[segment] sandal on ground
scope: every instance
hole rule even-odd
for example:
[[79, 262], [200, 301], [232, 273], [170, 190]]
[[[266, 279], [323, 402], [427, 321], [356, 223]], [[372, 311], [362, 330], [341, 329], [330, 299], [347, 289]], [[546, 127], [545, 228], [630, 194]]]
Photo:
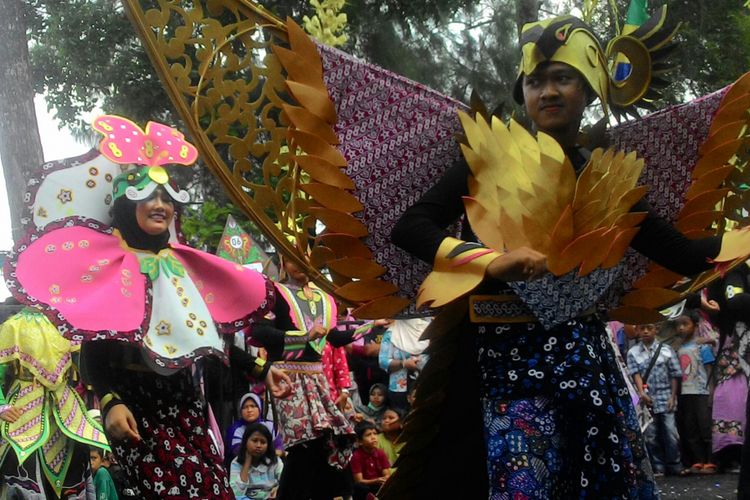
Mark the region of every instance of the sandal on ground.
[[703, 469], [704, 465], [705, 464], [699, 463], [695, 463], [697, 464], [693, 464], [689, 469], [691, 472], [692, 473], [701, 473]]
[[702, 470], [699, 472], [702, 474], [713, 474], [717, 473], [717, 465], [710, 463], [706, 464], [704, 464]]
[[692, 475], [692, 472], [690, 468], [684, 468], [686, 469], [682, 469], [678, 474], [680, 476], [688, 476]]

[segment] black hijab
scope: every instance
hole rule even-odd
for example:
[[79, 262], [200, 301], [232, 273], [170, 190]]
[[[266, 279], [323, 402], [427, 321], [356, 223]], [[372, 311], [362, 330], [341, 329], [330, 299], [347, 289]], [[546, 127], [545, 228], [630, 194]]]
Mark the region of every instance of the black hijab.
[[170, 235], [169, 230], [157, 235], [151, 235], [142, 230], [138, 224], [136, 217], [136, 209], [138, 202], [129, 199], [125, 196], [121, 196], [115, 200], [112, 208], [113, 220], [112, 225], [119, 230], [126, 243], [132, 248], [143, 250], [147, 250], [156, 253], [167, 247]]

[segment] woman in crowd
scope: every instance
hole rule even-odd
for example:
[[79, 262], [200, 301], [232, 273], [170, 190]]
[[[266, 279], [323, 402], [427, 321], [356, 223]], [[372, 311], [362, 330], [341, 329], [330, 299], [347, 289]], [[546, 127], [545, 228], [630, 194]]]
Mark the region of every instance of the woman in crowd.
[[422, 354], [430, 342], [419, 340], [422, 334], [429, 324], [429, 320], [422, 318], [394, 320], [388, 327], [383, 337], [379, 354], [379, 364], [381, 368], [389, 373], [388, 390], [388, 404], [405, 410], [408, 408], [407, 395], [409, 390], [413, 385], [419, 372], [427, 361], [427, 356]]
[[260, 396], [252, 392], [244, 395], [240, 398], [239, 405], [239, 418], [227, 428], [225, 443], [229, 462], [236, 458], [241, 448], [241, 443], [246, 427], [251, 424], [260, 423], [267, 427], [273, 438], [270, 443], [270, 447], [276, 452], [283, 453], [283, 443], [280, 434], [276, 433], [272, 422], [265, 419], [264, 410], [264, 406]]
[[[735, 454], [739, 446], [744, 443], [747, 419], [746, 406], [748, 399], [748, 378], [750, 378], [750, 336], [747, 329], [750, 324], [750, 286], [747, 281], [750, 274], [750, 267], [745, 263], [725, 274], [723, 278], [710, 286], [708, 290], [708, 297], [716, 303], [713, 319], [718, 327], [720, 335], [717, 359], [715, 364], [713, 380], [716, 385], [713, 395], [712, 420], [712, 448], [720, 463], [726, 464], [737, 458]], [[750, 447], [746, 446], [742, 448], [742, 471], [740, 485], [742, 493], [750, 496]]]
[[289, 398], [276, 402], [287, 457], [279, 488], [279, 497], [287, 499], [328, 498], [350, 495], [351, 483], [345, 469], [350, 461], [355, 437], [351, 423], [337, 406], [325, 376], [321, 359], [326, 343], [330, 342], [336, 348], [352, 341], [354, 331], [341, 331], [336, 329], [337, 308], [333, 297], [316, 287], [293, 262], [284, 259], [282, 265], [287, 278], [285, 282], [275, 284], [277, 299], [268, 320], [260, 321], [253, 329], [252, 339], [263, 346], [276, 367], [284, 370], [291, 377], [292, 392]]

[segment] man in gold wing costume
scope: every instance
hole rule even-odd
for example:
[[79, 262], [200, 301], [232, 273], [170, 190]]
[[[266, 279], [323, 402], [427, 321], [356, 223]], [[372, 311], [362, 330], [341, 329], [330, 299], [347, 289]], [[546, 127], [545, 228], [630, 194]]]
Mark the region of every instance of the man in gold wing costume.
[[[393, 242], [435, 267], [420, 289], [418, 303], [445, 306], [431, 326], [430, 361], [422, 375], [415, 410], [406, 423], [406, 443], [393, 478], [380, 493], [385, 498], [467, 498], [467, 487], [491, 498], [655, 498], [657, 493], [632, 404], [595, 306], [614, 279], [612, 272], [629, 246], [672, 271], [688, 276], [710, 268], [709, 262], [737, 242], [734, 235], [690, 240], [652, 211], [635, 184], [643, 166], [633, 155], [586, 150], [576, 145], [584, 108], [598, 98], [605, 110], [621, 115], [654, 96], [642, 73], [652, 71], [634, 64], [631, 81], [615, 85], [609, 77], [605, 54], [591, 28], [571, 15], [525, 25], [521, 36], [522, 59], [513, 97], [523, 104], [534, 125], [535, 137], [513, 122], [508, 128], [495, 119], [461, 117], [467, 139], [462, 146], [465, 159], [450, 169], [416, 204], [409, 208], [392, 232]], [[643, 60], [656, 63], [674, 33], [659, 31], [666, 13], [664, 9], [634, 34], [652, 54]], [[466, 214], [461, 240], [452, 237], [446, 228]], [[618, 41], [625, 52], [637, 43]], [[639, 58], [631, 51], [628, 58], [635, 64]]]

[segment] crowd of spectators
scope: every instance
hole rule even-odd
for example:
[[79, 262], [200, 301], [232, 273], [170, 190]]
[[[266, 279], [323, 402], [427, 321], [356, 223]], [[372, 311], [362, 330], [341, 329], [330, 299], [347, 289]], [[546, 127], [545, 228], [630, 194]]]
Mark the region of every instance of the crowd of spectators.
[[626, 325], [615, 322], [609, 323], [608, 329], [626, 364], [634, 403], [638, 411], [652, 468], [656, 476], [669, 475], [714, 474], [718, 472], [739, 472], [746, 429], [746, 409], [748, 389], [748, 365], [745, 350], [745, 323], [734, 317], [729, 322], [726, 317], [733, 314], [734, 299], [741, 300], [745, 294], [743, 284], [728, 282], [729, 277], [690, 299], [674, 312], [670, 320], [658, 324]]
[[[734, 306], [745, 304], [744, 282], [734, 283], [731, 276], [671, 311], [671, 319], [658, 324], [626, 325], [612, 321], [607, 326], [613, 343], [622, 356], [621, 361], [641, 423], [652, 468], [656, 476], [738, 472], [745, 435], [748, 376], [746, 325], [737, 314], [727, 320]], [[355, 341], [343, 347], [326, 346], [322, 356], [323, 370], [329, 386], [331, 399], [353, 425], [358, 443], [349, 465], [352, 497], [356, 499], [371, 498], [391, 474], [402, 445], [398, 440], [420, 372], [427, 360], [426, 343], [419, 338], [429, 323], [425, 320], [392, 321], [380, 320], [363, 329], [363, 323], [345, 314], [339, 318], [339, 329], [362, 329], [363, 335], [354, 335]], [[237, 497], [256, 499], [274, 498], [284, 466], [283, 432], [273, 411], [273, 402], [260, 385], [244, 385], [245, 394], [231, 397], [235, 419], [216, 427], [217, 441], [222, 441], [231, 485]], [[128, 497], [128, 490], [110, 454], [92, 448], [91, 463], [97, 490], [102, 490], [100, 498]], [[748, 272], [744, 266], [738, 275]]]
[[[393, 321], [381, 320], [371, 323], [368, 328], [362, 328], [363, 323], [348, 315], [339, 317], [339, 329], [362, 329], [365, 334], [356, 336], [356, 341], [343, 347], [337, 347], [327, 344], [322, 355], [323, 370], [329, 385], [331, 398], [353, 425], [357, 438], [357, 445], [349, 465], [352, 497], [356, 499], [371, 498], [390, 475], [402, 445], [397, 442], [404, 419], [409, 410], [418, 375], [427, 360], [424, 350], [428, 344], [418, 339], [428, 322], [424, 320]], [[225, 457], [230, 476], [230, 483], [237, 498], [274, 499], [284, 465], [285, 452], [278, 421], [264, 398], [263, 385], [253, 387], [237, 400], [236, 410], [238, 418], [226, 427], [224, 434]]]

